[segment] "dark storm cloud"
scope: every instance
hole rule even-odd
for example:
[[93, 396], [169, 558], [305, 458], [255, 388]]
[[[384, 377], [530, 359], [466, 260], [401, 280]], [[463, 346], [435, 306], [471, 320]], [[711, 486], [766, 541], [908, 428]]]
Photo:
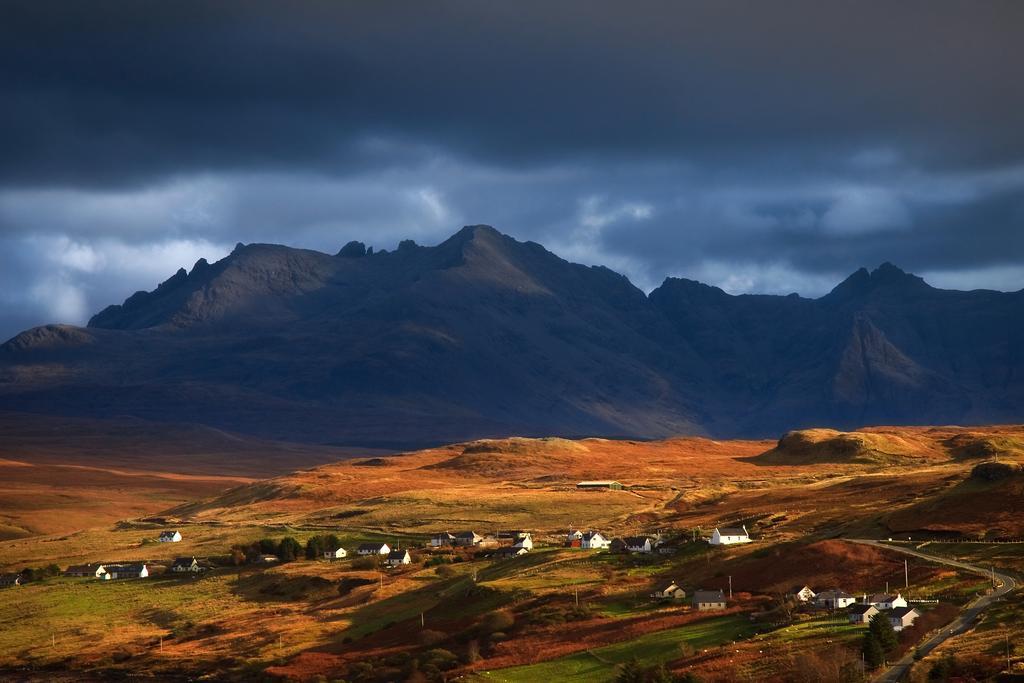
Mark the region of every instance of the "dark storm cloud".
[[890, 260], [956, 286], [1024, 287], [1024, 126], [1024, 6], [1016, 2], [786, 3], [558, 3], [130, 2], [53, 3], [5, 2], [0, 32], [0, 232], [7, 246], [0, 256], [0, 336], [30, 321], [82, 320], [88, 313], [203, 257], [216, 258], [238, 241], [276, 241], [332, 251], [349, 238], [389, 247], [404, 236], [435, 243], [464, 223], [486, 222], [523, 239], [536, 239], [570, 259], [608, 264], [648, 289], [668, 273], [706, 279], [731, 290], [820, 293], [857, 267]]
[[137, 182], [149, 175], [227, 168], [314, 166], [343, 174], [380, 161], [359, 155], [358, 141], [374, 134], [427, 143], [479, 160], [497, 164], [685, 155], [778, 164], [777, 152], [828, 159], [835, 151], [872, 143], [896, 143], [922, 159], [983, 163], [1019, 159], [1024, 145], [1019, 119], [1024, 101], [1021, 37], [1024, 7], [1010, 3], [934, 3], [630, 3], [546, 3], [530, 6], [487, 3], [234, 3], [46, 3], [7, 3], [2, 27], [4, 96], [3, 178], [8, 182]]

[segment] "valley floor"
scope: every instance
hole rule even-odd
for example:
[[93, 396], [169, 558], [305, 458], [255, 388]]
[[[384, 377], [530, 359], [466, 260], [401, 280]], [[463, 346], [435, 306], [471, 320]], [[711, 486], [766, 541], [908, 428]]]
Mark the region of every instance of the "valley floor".
[[[978, 508], [924, 515], [943, 501], [961, 501], [989, 489], [1013, 496], [1013, 478], [983, 481], [971, 474], [978, 460], [959, 458], [942, 445], [966, 430], [915, 428], [871, 431], [869, 452], [839, 457], [831, 448], [834, 435], [821, 435], [822, 450], [791, 456], [771, 443], [679, 439], [651, 443], [560, 439], [483, 441], [388, 457], [373, 454], [259, 481], [233, 476], [134, 475], [113, 487], [127, 501], [105, 517], [82, 504], [92, 469], [61, 500], [59, 486], [34, 509], [31, 495], [6, 495], [3, 515], [26, 531], [0, 542], [0, 573], [36, 567], [32, 581], [0, 591], [0, 677], [98, 676], [143, 670], [165, 678], [211, 674], [223, 679], [438, 680], [460, 674], [481, 681], [614, 681], [626, 667], [660, 667], [691, 680], [858, 680], [865, 627], [849, 623], [844, 612], [806, 606], [786, 597], [794, 586], [844, 590], [855, 596], [897, 589], [920, 606], [921, 622], [901, 635], [900, 652], [913, 652], [917, 642], [991, 587], [987, 578], [881, 547], [851, 543], [850, 538], [892, 538], [924, 553], [1024, 571], [1024, 544], [984, 541], [949, 543], [951, 539], [977, 539], [986, 519]], [[909, 672], [917, 680], [942, 667], [973, 667], [993, 676], [1008, 665], [998, 646], [1024, 636], [1020, 597], [1014, 594], [991, 608], [976, 626], [941, 645]], [[431, 548], [431, 534], [467, 529], [486, 536], [507, 529], [528, 529], [536, 546], [520, 558], [499, 559], [489, 547]], [[673, 553], [631, 554], [563, 547], [568, 528], [599, 530], [610, 538], [650, 536], [673, 548]], [[116, 561], [148, 563], [150, 578], [107, 581], [47, 575], [46, 566]], [[353, 551], [370, 541], [411, 550], [411, 563], [390, 569]], [[9, 491], [21, 481], [41, 487], [69, 465], [0, 463], [1, 467], [39, 471], [5, 483]], [[350, 555], [342, 560], [305, 559], [304, 545], [332, 533]], [[298, 559], [267, 565], [253, 564], [258, 540], [275, 553], [285, 537], [298, 541]], [[746, 526], [755, 542], [718, 548], [704, 541], [715, 527]], [[697, 590], [722, 590], [728, 598], [724, 611], [696, 611], [689, 600]], [[44, 506], [59, 520], [62, 503], [69, 511], [56, 531], [21, 524]], [[207, 569], [196, 575], [167, 572], [172, 559], [197, 557]], [[582, 479], [616, 479], [626, 490], [579, 490], [574, 484]], [[673, 580], [687, 593], [684, 600], [654, 600], [649, 595]], [[990, 521], [1007, 540], [1020, 531], [996, 514]], [[157, 535], [168, 528], [182, 532], [180, 543], [156, 543]], [[165, 480], [182, 486], [157, 494], [151, 486]], [[1024, 667], [1018, 653], [1010, 652], [1010, 668]], [[1023, 498], [1005, 503], [1023, 509]]]

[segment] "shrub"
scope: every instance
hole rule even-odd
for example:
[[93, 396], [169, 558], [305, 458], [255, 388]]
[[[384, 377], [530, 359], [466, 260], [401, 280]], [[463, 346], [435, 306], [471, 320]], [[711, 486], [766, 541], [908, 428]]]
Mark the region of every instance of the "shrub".
[[379, 564], [379, 556], [375, 555], [370, 555], [368, 556], [361, 556], [354, 559], [352, 563], [352, 568], [359, 570], [367, 570], [376, 569]]
[[507, 631], [515, 622], [515, 617], [509, 610], [497, 610], [486, 615], [481, 623], [481, 628], [487, 633], [492, 633], [498, 631]]
[[433, 666], [442, 671], [454, 668], [458, 663], [458, 658], [451, 652], [445, 649], [436, 648], [427, 651], [421, 658], [421, 662], [425, 665]]
[[420, 643], [425, 646], [432, 646], [446, 639], [447, 635], [443, 632], [429, 629], [424, 629], [419, 632], [418, 637]]

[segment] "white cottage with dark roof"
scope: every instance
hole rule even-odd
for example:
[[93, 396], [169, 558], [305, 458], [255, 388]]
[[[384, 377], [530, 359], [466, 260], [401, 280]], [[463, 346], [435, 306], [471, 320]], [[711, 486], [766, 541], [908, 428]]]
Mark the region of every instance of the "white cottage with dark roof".
[[713, 545], [726, 545], [752, 542], [744, 524], [742, 527], [729, 527], [715, 528], [711, 537], [708, 542]]

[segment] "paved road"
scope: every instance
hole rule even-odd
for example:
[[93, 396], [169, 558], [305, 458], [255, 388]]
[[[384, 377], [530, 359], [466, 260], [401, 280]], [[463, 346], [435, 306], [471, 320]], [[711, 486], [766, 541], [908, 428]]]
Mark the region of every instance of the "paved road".
[[[905, 656], [875, 678], [875, 683], [896, 683], [906, 675], [913, 664], [915, 652], [920, 651], [926, 654], [945, 641], [962, 633], [972, 626], [978, 615], [995, 601], [1016, 589], [1017, 581], [1009, 575], [995, 572], [996, 588], [990, 593], [978, 598], [967, 606], [956, 619], [916, 648], [912, 648]], [[876, 546], [989, 577], [992, 573], [989, 569], [942, 557], [932, 555], [916, 550], [865, 539], [847, 539], [857, 543]]]

